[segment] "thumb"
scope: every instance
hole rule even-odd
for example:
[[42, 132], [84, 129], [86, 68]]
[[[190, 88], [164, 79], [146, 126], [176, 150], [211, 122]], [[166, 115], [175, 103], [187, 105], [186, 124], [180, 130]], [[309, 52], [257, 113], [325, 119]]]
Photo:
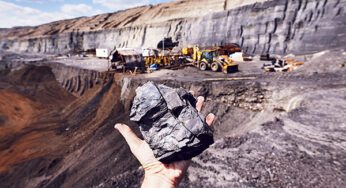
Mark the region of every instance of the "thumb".
[[135, 133], [131, 130], [131, 128], [124, 124], [119, 124], [119, 123], [115, 125], [114, 128], [119, 131], [122, 136], [124, 137], [132, 152], [132, 153], [136, 155], [137, 153], [138, 148], [142, 143], [143, 141], [137, 137]]
[[117, 124], [113, 127], [120, 132], [120, 133], [125, 139], [130, 148], [131, 151], [138, 160], [144, 166], [153, 162], [157, 162], [156, 158], [154, 156], [153, 152], [150, 148], [148, 144], [144, 141], [138, 138], [134, 132], [128, 126], [124, 124]]

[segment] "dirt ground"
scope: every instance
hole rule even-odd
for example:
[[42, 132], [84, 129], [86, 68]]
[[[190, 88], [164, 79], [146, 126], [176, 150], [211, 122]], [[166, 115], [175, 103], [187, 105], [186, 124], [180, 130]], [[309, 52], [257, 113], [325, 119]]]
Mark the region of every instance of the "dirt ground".
[[[205, 97], [206, 101], [203, 113], [213, 112], [217, 117], [214, 124], [215, 134], [215, 143], [203, 153], [193, 159], [190, 167], [180, 187], [344, 187], [346, 176], [346, 70], [345, 66], [346, 55], [345, 51], [326, 51], [321, 53], [300, 57], [306, 63], [295, 71], [282, 73], [263, 73], [261, 61], [240, 63], [240, 72], [226, 75], [222, 73], [203, 72], [191, 67], [180, 70], [163, 70], [152, 73], [134, 76], [117, 73], [113, 74], [104, 72], [97, 75], [91, 71], [78, 71], [56, 63], [48, 57], [26, 61], [19, 55], [8, 55], [0, 61], [0, 181], [1, 187], [139, 187], [144, 171], [131, 153], [123, 138], [112, 127], [117, 121], [128, 124], [140, 135], [136, 124], [129, 121], [129, 109], [137, 87], [149, 80], [175, 87], [183, 87]], [[84, 88], [83, 93], [76, 94], [68, 91], [78, 91]], [[91, 83], [89, 77], [100, 81]], [[68, 73], [76, 77], [67, 77]]]

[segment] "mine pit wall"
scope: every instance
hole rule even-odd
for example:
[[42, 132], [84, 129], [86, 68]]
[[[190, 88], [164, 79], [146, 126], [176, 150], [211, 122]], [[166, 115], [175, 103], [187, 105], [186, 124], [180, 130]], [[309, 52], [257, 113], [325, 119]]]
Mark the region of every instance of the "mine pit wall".
[[[247, 53], [254, 54], [268, 52], [278, 54], [286, 54], [290, 53], [297, 54], [309, 54], [326, 49], [341, 47], [346, 48], [342, 45], [346, 40], [344, 28], [346, 24], [346, 17], [343, 8], [346, 4], [346, 1], [316, 0], [278, 0], [251, 5], [228, 11], [217, 13], [204, 17], [199, 21], [193, 22], [186, 37], [191, 37], [187, 41], [205, 46], [212, 44], [217, 45], [224, 43], [233, 42], [240, 44]], [[199, 33], [194, 33], [195, 29]], [[197, 28], [203, 26], [198, 30]]]
[[113, 76], [113, 74], [105, 72], [101, 72], [93, 70], [70, 66], [55, 62], [47, 62], [35, 61], [31, 62], [21, 61], [14, 61], [8, 60], [6, 61], [0, 61], [0, 71], [4, 71], [4, 72], [13, 70], [17, 70], [22, 68], [27, 65], [44, 66], [49, 66], [51, 69], [56, 79], [61, 85], [65, 89], [73, 95], [78, 97], [83, 95], [86, 91], [95, 87], [95, 86], [102, 85], [108, 82]]
[[5, 62], [0, 62], [0, 71], [19, 69], [27, 65], [46, 66], [50, 67], [56, 79], [62, 86], [65, 89], [72, 94], [77, 97], [81, 96], [89, 89], [91, 89], [98, 85], [101, 85], [109, 81], [109, 80], [112, 75], [105, 72], [101, 72], [93, 70], [86, 69], [82, 69], [78, 67], [74, 67], [65, 65], [60, 63], [52, 62], [35, 62], [13, 61], [9, 61]]
[[51, 67], [56, 79], [67, 91], [76, 96], [81, 96], [89, 89], [91, 89], [98, 85], [101, 85], [109, 81], [110, 77], [106, 72], [100, 72], [92, 70], [85, 69], [81, 69], [77, 67], [73, 67], [64, 65], [59, 63], [50, 63], [52, 64], [47, 64]]
[[[121, 95], [119, 99], [124, 106], [126, 110], [129, 110], [137, 88], [149, 81], [152, 81], [159, 84], [164, 84], [176, 88], [182, 87], [188, 90], [195, 91], [197, 95], [208, 97], [212, 97], [215, 103], [225, 104], [229, 107], [236, 107], [256, 112], [260, 111], [264, 109], [263, 103], [267, 100], [268, 96], [265, 95], [269, 92], [262, 87], [267, 84], [258, 82], [245, 82], [241, 81], [227, 82], [183, 82], [172, 80], [154, 80], [119, 76], [122, 77], [115, 82], [121, 87]], [[93, 86], [107, 83], [111, 79], [115, 79], [113, 74], [109, 74], [105, 72], [100, 72], [70, 67], [58, 64], [50, 65], [57, 80], [66, 90], [75, 95], [79, 96], [83, 95], [86, 90], [93, 88]]]
[[157, 47], [157, 44], [165, 37], [171, 37], [174, 41], [178, 41], [180, 46], [190, 46], [196, 44], [202, 46], [208, 46], [232, 43], [237, 43], [249, 54], [273, 53], [276, 54], [287, 54], [291, 53], [299, 55], [304, 54], [309, 54], [327, 49], [333, 49], [337, 48], [345, 49], [346, 37], [344, 29], [346, 25], [346, 16], [345, 14], [346, 0], [275, 0], [246, 6], [211, 14], [200, 18], [178, 19], [167, 22], [148, 25], [98, 31], [67, 33], [40, 38], [20, 40], [1, 40], [0, 47], [11, 51], [24, 52], [55, 53], [68, 53], [77, 49], [104, 48], [112, 49], [115, 47]]

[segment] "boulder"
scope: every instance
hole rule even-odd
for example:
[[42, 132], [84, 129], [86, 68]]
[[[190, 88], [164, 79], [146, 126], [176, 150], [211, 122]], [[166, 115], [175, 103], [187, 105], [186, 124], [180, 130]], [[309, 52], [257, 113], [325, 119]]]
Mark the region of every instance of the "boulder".
[[130, 116], [131, 120], [137, 122], [140, 128], [142, 135], [153, 151], [156, 158], [162, 162], [167, 163], [175, 161], [186, 160], [198, 155], [208, 148], [213, 142], [213, 131], [206, 123], [206, 119], [196, 108], [196, 99], [186, 90], [182, 88], [171, 88], [164, 85], [157, 85], [152, 82], [147, 82], [146, 84], [136, 89], [136, 93], [131, 110]]

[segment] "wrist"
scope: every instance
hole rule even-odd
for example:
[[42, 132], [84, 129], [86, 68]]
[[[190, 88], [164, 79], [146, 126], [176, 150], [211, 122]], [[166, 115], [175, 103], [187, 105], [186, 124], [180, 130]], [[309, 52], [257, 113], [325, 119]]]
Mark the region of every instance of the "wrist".
[[167, 177], [163, 175], [159, 174], [155, 174], [145, 173], [144, 178], [142, 185], [142, 188], [150, 188], [154, 187], [167, 188], [172, 188], [176, 187], [177, 183], [175, 180], [170, 179]]

